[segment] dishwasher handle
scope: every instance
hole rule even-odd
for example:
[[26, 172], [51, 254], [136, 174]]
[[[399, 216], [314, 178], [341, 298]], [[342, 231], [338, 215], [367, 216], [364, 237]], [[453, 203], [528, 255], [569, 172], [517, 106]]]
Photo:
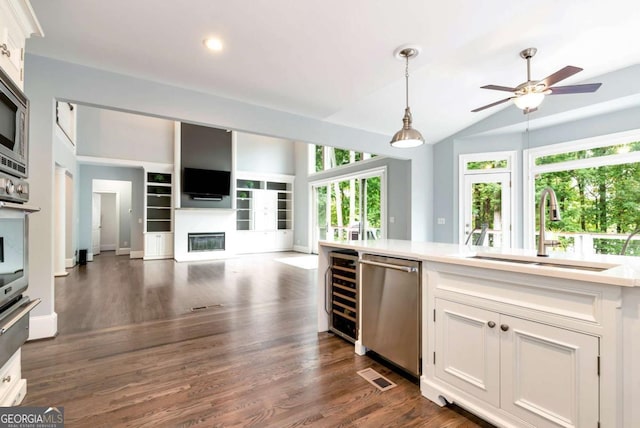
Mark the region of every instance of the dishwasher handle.
[[391, 269], [402, 271], [408, 273], [413, 273], [418, 272], [418, 268], [411, 266], [405, 266], [386, 263], [372, 261], [366, 260], [359, 260], [359, 263], [364, 264]]

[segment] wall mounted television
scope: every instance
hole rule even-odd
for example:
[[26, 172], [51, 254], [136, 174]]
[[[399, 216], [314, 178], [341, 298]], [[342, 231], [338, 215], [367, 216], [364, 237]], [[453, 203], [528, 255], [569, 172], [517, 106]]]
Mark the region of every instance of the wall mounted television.
[[230, 195], [231, 174], [229, 171], [213, 170], [190, 168], [184, 168], [182, 181], [183, 193], [190, 195], [194, 199], [209, 199], [218, 200]]

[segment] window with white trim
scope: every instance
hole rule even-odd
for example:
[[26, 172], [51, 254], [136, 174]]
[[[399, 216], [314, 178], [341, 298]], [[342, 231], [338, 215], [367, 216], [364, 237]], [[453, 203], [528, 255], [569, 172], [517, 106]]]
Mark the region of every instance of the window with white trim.
[[621, 254], [626, 242], [626, 255], [640, 255], [640, 236], [633, 236], [627, 243], [627, 238], [640, 227], [640, 129], [636, 131], [604, 136], [528, 150], [524, 153], [528, 165], [525, 179], [527, 184], [524, 189], [525, 229], [524, 244], [530, 248], [535, 247], [539, 234], [538, 227], [539, 221], [537, 205], [540, 193], [547, 185], [554, 190], [558, 199], [561, 217], [559, 222], [546, 222], [547, 239], [560, 241], [560, 246], [551, 250], [587, 254]]
[[333, 147], [317, 145], [311, 145], [310, 158], [310, 167], [309, 171], [312, 173], [324, 171], [342, 166], [351, 164], [375, 157], [377, 155], [363, 152], [356, 152], [351, 150], [341, 149]]

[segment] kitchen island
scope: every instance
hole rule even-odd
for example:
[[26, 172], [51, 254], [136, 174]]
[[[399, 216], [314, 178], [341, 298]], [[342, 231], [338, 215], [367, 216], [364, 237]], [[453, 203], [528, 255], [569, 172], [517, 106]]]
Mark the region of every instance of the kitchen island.
[[[640, 427], [640, 310], [640, 261], [633, 257], [564, 254], [553, 253], [548, 257], [537, 257], [535, 250], [511, 250], [398, 240], [321, 242], [319, 254], [318, 331], [329, 330], [329, 317], [325, 307], [327, 293], [325, 279], [332, 251], [353, 250], [359, 255], [370, 254], [421, 261], [421, 363], [420, 389], [423, 396], [441, 405], [453, 402], [500, 426], [535, 427]], [[360, 323], [354, 351], [362, 356], [367, 350], [362, 341], [362, 330], [368, 327]], [[358, 290], [361, 295], [367, 293], [367, 284], [361, 283]], [[365, 309], [360, 306], [357, 312], [361, 321]]]

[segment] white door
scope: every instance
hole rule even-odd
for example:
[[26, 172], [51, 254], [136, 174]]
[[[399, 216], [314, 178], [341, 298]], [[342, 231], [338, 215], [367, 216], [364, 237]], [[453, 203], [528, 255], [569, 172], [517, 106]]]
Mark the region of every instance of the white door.
[[497, 313], [436, 298], [435, 347], [436, 352], [435, 359], [436, 377], [497, 407], [500, 401], [500, 337], [498, 325], [499, 317]]
[[116, 197], [116, 193], [105, 193], [100, 195], [100, 209], [101, 213], [100, 222], [100, 251], [117, 251], [118, 247], [117, 226]]
[[501, 408], [539, 428], [548, 427], [597, 427], [599, 418], [599, 384], [598, 369], [599, 341], [596, 337], [522, 319], [502, 315], [500, 328], [502, 372], [501, 380]]
[[93, 193], [92, 202], [92, 254], [96, 255], [100, 254], [101, 216], [101, 195], [98, 193]]
[[464, 196], [462, 202], [463, 223], [460, 228], [460, 243], [495, 247], [512, 248], [511, 226], [511, 173], [486, 173], [484, 174], [464, 174]]

